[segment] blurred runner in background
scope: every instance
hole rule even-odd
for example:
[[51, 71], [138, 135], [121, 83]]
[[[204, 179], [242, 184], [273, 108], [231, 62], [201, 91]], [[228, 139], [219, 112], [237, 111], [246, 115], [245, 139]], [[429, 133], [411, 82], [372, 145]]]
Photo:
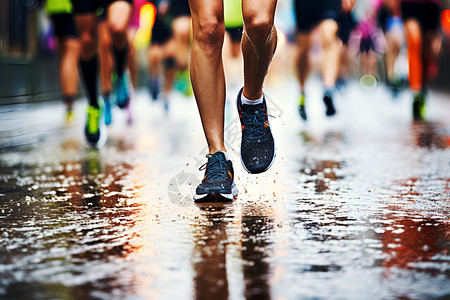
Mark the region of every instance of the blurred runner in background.
[[100, 66], [100, 82], [101, 84], [100, 89], [104, 107], [104, 120], [106, 125], [110, 125], [112, 122], [112, 81], [114, 66], [114, 59], [111, 47], [112, 45], [112, 40], [111, 35], [107, 21], [107, 9], [104, 5], [96, 10], [96, 14], [98, 26], [98, 50]]
[[442, 2], [441, 0], [401, 0], [401, 10], [404, 23], [408, 52], [409, 80], [409, 85], [414, 94], [413, 98], [412, 111], [414, 120], [425, 120], [425, 115], [427, 84], [431, 76], [436, 75], [437, 71], [437, 58], [440, 51], [441, 45], [440, 11]]
[[136, 87], [138, 80], [138, 64], [136, 54], [136, 48], [134, 45], [134, 40], [138, 29], [140, 25], [140, 10], [144, 4], [149, 2], [146, 0], [133, 0], [133, 6], [128, 27], [127, 33], [129, 48], [128, 63], [127, 65], [129, 70], [131, 82], [134, 89]]
[[62, 95], [66, 108], [66, 123], [71, 124], [74, 120], [74, 116], [73, 107], [76, 96], [78, 92], [79, 77], [78, 70], [78, 62], [81, 48], [79, 38], [76, 29], [72, 14], [73, 10], [72, 4], [70, 0], [47, 0], [46, 5], [46, 11], [49, 15], [53, 23], [55, 32], [58, 42], [59, 70], [59, 77], [62, 91]]
[[360, 82], [362, 86], [372, 89], [376, 87], [379, 79], [378, 61], [385, 52], [386, 50], [386, 41], [383, 32], [377, 25], [377, 13], [380, 7], [381, 3], [379, 0], [371, 0], [366, 3], [367, 6], [364, 14], [359, 22], [356, 31], [359, 37], [359, 52], [361, 57], [360, 64], [360, 71], [361, 75]]
[[395, 93], [405, 85], [405, 79], [398, 75], [395, 70], [395, 64], [404, 40], [404, 33], [400, 10], [400, 0], [383, 0], [377, 14], [377, 22], [378, 26], [384, 33], [386, 41], [386, 47], [384, 57], [384, 61], [386, 82]]
[[[191, 22], [189, 4], [187, 0], [163, 0], [161, 1], [150, 1], [157, 5], [157, 12], [152, 32], [151, 44], [149, 50], [149, 72], [150, 76], [149, 89], [153, 100], [157, 100], [160, 95], [167, 113], [169, 106], [169, 96], [173, 88], [177, 72], [188, 74], [190, 46], [191, 46]], [[161, 85], [161, 77], [163, 78]]]
[[242, 76], [242, 60], [241, 43], [243, 31], [242, 0], [224, 0], [224, 11], [225, 33], [225, 37], [223, 53], [224, 57], [224, 68], [227, 86], [226, 108], [225, 115], [226, 120], [230, 119], [234, 112], [234, 100], [235, 95], [242, 86], [243, 77]]
[[[224, 0], [224, 18], [226, 35], [225, 38], [226, 38], [224, 52], [225, 59], [232, 60], [238, 59], [241, 55], [241, 43], [243, 31], [242, 1], [243, 0]], [[229, 78], [228, 83], [233, 82], [232, 86], [237, 78]], [[227, 75], [231, 76], [231, 70], [226, 70]], [[227, 68], [228, 61], [225, 65], [225, 68]], [[239, 65], [241, 65], [241, 61], [239, 61]]]
[[306, 121], [307, 117], [305, 106], [306, 101], [305, 86], [311, 67], [309, 53], [311, 46], [311, 32], [317, 26], [320, 33], [320, 38], [323, 50], [323, 54], [321, 72], [323, 84], [325, 89], [323, 99], [326, 108], [325, 112], [327, 116], [333, 116], [336, 112], [333, 100], [333, 95], [339, 73], [341, 52], [341, 42], [338, 36], [340, 25], [338, 19], [345, 13], [349, 12], [355, 3], [355, 0], [319, 0], [315, 1], [305, 0], [295, 0], [294, 7], [296, 16], [297, 38], [297, 52], [295, 60], [297, 74], [300, 86], [300, 97], [298, 106], [300, 117]]
[[352, 33], [358, 24], [353, 12], [350, 9], [349, 11], [343, 12], [341, 14], [338, 18], [338, 22], [339, 26], [338, 35], [339, 38], [342, 42], [340, 53], [339, 64], [339, 74], [336, 83], [336, 88], [341, 91], [345, 86], [348, 78], [350, 74], [351, 64], [352, 59], [350, 56], [349, 46], [350, 40]]
[[112, 42], [112, 48], [114, 60], [114, 69], [117, 76], [114, 85], [117, 105], [122, 109], [127, 107], [129, 103], [129, 89], [125, 70], [128, 54], [127, 28], [132, 6], [132, 0], [99, 0], [95, 1], [87, 0], [73, 0], [75, 19], [80, 37], [82, 46], [80, 60], [81, 73], [89, 102], [85, 132], [87, 140], [92, 146], [99, 146], [106, 141], [106, 135], [105, 128], [101, 129], [101, 109], [98, 101], [97, 88], [98, 63], [97, 54], [98, 33], [97, 28], [97, 19], [95, 13], [98, 9], [105, 9], [108, 28], [111, 34]]

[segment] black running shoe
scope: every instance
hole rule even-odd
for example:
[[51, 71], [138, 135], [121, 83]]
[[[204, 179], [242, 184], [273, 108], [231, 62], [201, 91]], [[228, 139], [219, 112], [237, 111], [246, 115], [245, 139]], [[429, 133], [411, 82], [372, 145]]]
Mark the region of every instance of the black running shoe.
[[208, 161], [200, 167], [200, 170], [205, 170], [205, 176], [201, 183], [197, 188], [194, 197], [195, 202], [227, 202], [237, 198], [238, 190], [234, 182], [234, 172], [231, 161], [227, 159], [223, 152], [215, 152], [217, 153], [207, 155]]
[[264, 172], [270, 168], [274, 161], [275, 157], [275, 145], [268, 118], [266, 102], [265, 98], [263, 99], [263, 103], [255, 105], [243, 105], [241, 101], [242, 88], [237, 97], [237, 106], [240, 119], [242, 132], [241, 150], [241, 161], [247, 172], [255, 174]]
[[336, 110], [334, 106], [332, 97], [331, 93], [327, 92], [324, 95], [323, 100], [326, 107], [326, 115], [328, 116], [332, 116], [336, 114]]

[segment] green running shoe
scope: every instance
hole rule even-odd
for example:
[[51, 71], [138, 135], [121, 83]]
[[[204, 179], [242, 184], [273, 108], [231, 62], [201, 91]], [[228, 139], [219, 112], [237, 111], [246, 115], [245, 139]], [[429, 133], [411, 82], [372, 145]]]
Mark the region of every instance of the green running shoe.
[[425, 112], [426, 98], [424, 93], [422, 92], [418, 92], [414, 94], [412, 110], [413, 108], [413, 119], [416, 121], [420, 121], [425, 120]]
[[65, 124], [68, 125], [72, 125], [74, 124], [76, 120], [74, 111], [72, 110], [74, 109], [70, 109], [66, 110]]
[[89, 105], [87, 111], [87, 118], [85, 128], [85, 135], [88, 142], [91, 146], [101, 146], [105, 140], [105, 132], [102, 132], [101, 128], [101, 109], [93, 106]]

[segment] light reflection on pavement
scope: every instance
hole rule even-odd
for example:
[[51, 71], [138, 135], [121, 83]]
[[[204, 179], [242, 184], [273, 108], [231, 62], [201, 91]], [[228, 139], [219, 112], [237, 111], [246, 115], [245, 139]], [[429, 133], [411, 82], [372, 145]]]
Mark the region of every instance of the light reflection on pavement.
[[86, 148], [82, 134], [82, 104], [77, 105], [78, 123], [68, 129], [62, 126], [62, 110], [58, 104], [41, 104], [0, 111], [2, 118], [0, 165], [0, 299], [286, 299], [443, 299], [450, 296], [449, 251], [450, 247], [449, 202], [450, 194], [449, 95], [434, 93], [429, 109], [429, 122], [418, 124], [411, 123], [409, 96], [406, 92], [394, 101], [382, 87], [367, 95], [351, 82], [336, 104], [340, 115], [332, 119], [325, 119], [316, 82], [312, 80], [308, 124], [302, 123], [297, 115], [294, 82], [268, 86], [267, 92], [275, 119], [271, 119], [277, 146], [277, 158], [272, 168], [261, 176], [247, 175], [239, 163], [239, 127], [234, 108], [228, 110], [226, 129], [229, 153], [235, 168], [240, 197], [232, 204], [193, 204], [191, 193], [203, 175], [198, 169], [205, 161], [205, 144], [194, 100], [176, 96], [166, 117], [159, 102], [151, 102], [144, 91], [138, 92], [134, 108], [135, 120], [132, 126], [125, 126], [125, 117], [117, 109], [106, 146], [98, 150]]

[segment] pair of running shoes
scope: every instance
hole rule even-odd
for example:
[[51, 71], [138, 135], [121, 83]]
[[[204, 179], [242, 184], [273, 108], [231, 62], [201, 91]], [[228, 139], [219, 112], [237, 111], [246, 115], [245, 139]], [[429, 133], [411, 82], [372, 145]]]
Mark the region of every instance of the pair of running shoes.
[[[415, 121], [425, 121], [426, 96], [426, 92], [421, 91], [415, 93], [413, 97], [412, 109], [413, 119]], [[325, 92], [323, 99], [326, 109], [325, 115], [332, 116], [336, 114], [336, 110], [333, 103], [332, 94], [328, 92]], [[303, 121], [307, 121], [307, 116], [305, 106], [305, 95], [302, 93], [300, 96], [298, 107], [298, 111], [300, 116]], [[399, 89], [393, 92], [397, 93]]]
[[[94, 147], [100, 147], [106, 140], [106, 133], [103, 127], [102, 116], [102, 108], [100, 105], [96, 107], [92, 105], [88, 105], [87, 112], [87, 116], [85, 128], [85, 135], [89, 144]], [[124, 109], [128, 107], [130, 100], [130, 95], [128, 85], [128, 76], [125, 72], [122, 76], [114, 78], [113, 83], [116, 102], [119, 108]], [[106, 125], [110, 125], [112, 121], [112, 111], [111, 102], [104, 98], [104, 122]]]
[[[323, 98], [326, 110], [325, 112], [326, 116], [332, 116], [336, 114], [336, 110], [333, 102], [332, 93], [331, 91], [325, 91]], [[300, 116], [303, 121], [307, 121], [307, 117], [306, 110], [305, 106], [306, 98], [304, 93], [301, 93], [300, 96], [298, 107], [298, 112]]]
[[[270, 127], [267, 110], [266, 100], [264, 96], [262, 103], [253, 105], [249, 104], [243, 104], [241, 100], [242, 88], [237, 97], [237, 107], [241, 124], [242, 136], [240, 155], [242, 164], [246, 171], [252, 174], [256, 174], [261, 173], [269, 169], [273, 163], [276, 156], [274, 140]], [[208, 161], [200, 167], [200, 170], [205, 170], [205, 175], [201, 183], [196, 189], [194, 197], [195, 202], [227, 202], [237, 198], [238, 190], [234, 182], [234, 172], [232, 163], [228, 158], [225, 152], [220, 151], [215, 153], [207, 155]]]

